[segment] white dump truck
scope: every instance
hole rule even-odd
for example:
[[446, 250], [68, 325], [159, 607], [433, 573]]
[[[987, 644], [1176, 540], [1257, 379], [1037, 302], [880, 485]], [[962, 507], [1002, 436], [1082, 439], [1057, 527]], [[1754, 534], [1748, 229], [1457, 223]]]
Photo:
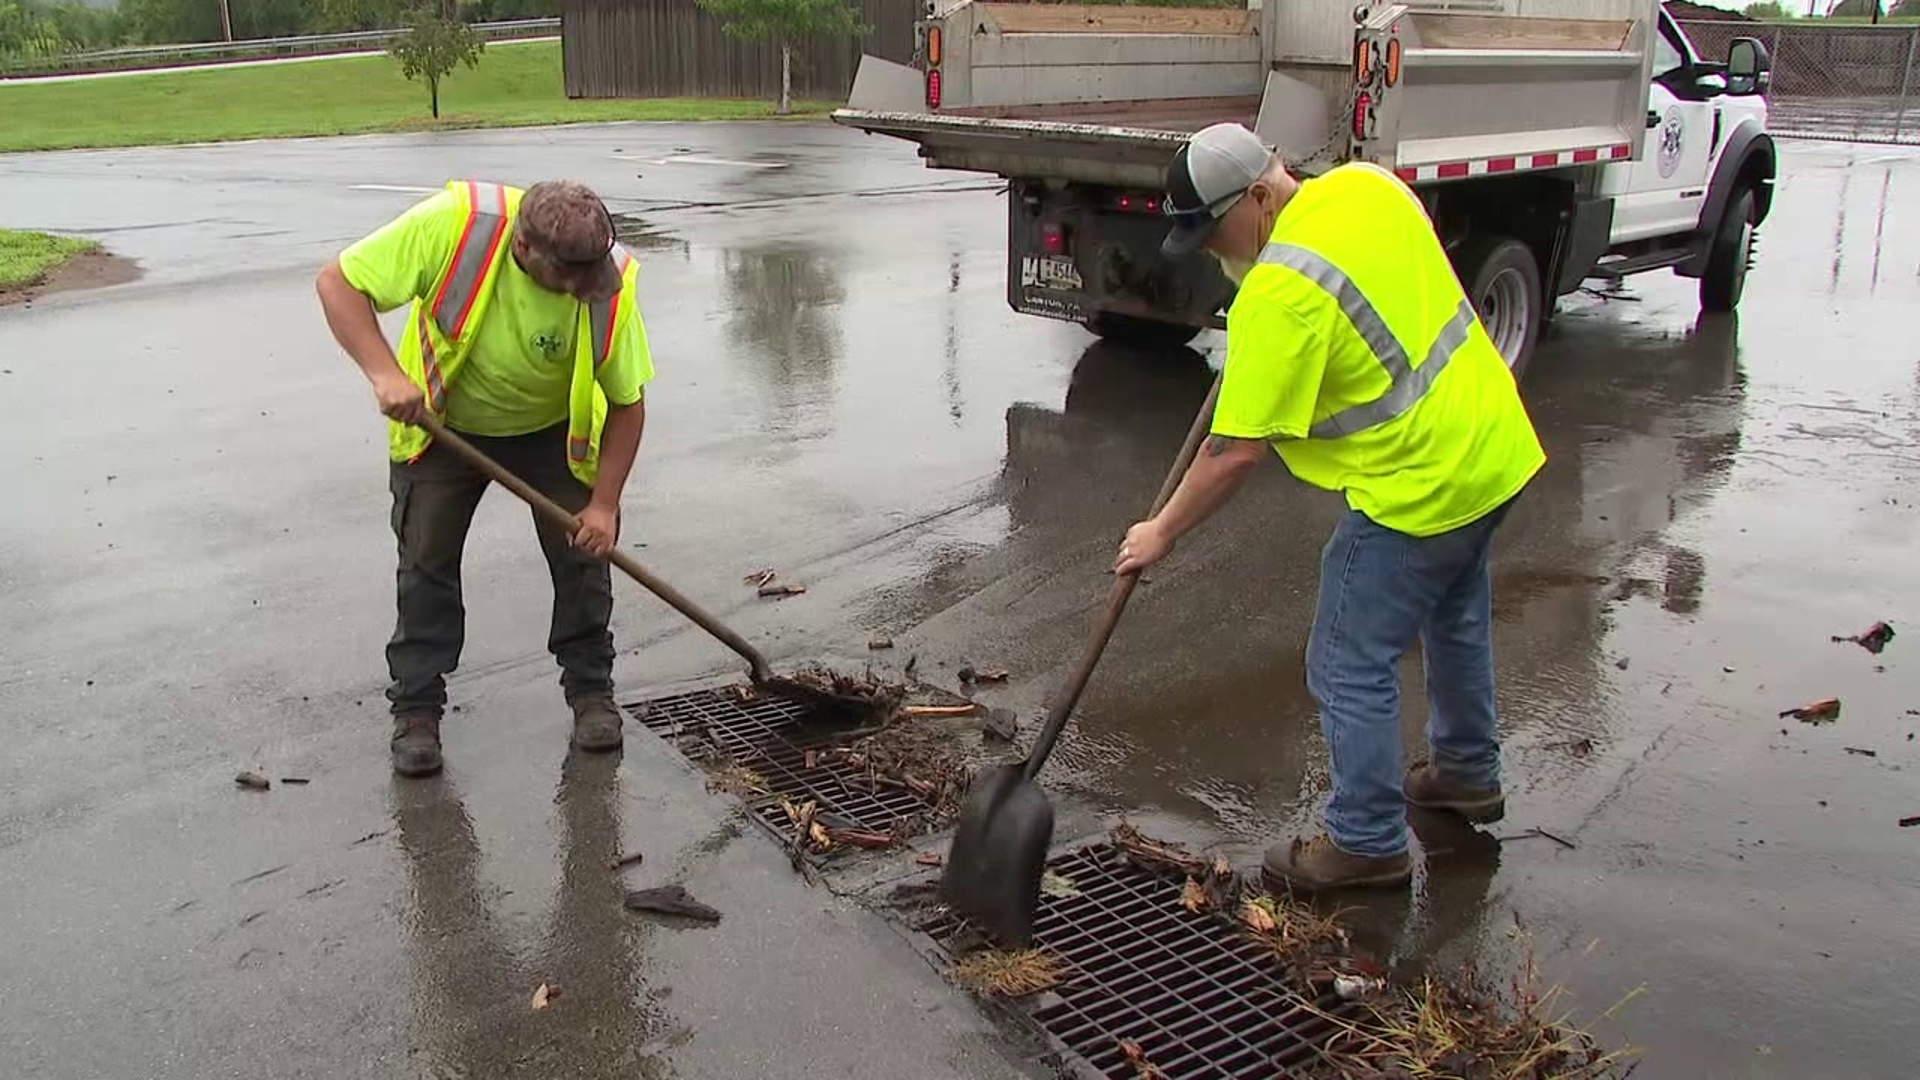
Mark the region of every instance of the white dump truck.
[[842, 125], [917, 142], [929, 167], [988, 172], [1009, 178], [1008, 301], [1021, 312], [1083, 323], [1101, 336], [1145, 344], [1183, 344], [1205, 327], [1220, 327], [1234, 288], [1207, 254], [1172, 260], [1162, 255], [1164, 170], [1186, 134], [1221, 119], [1245, 122], [1307, 176], [1346, 160], [1371, 162], [1395, 172], [1420, 195], [1492, 337], [1516, 372], [1523, 370], [1557, 299], [1587, 282], [1665, 268], [1697, 280], [1703, 309], [1729, 311], [1739, 302], [1757, 228], [1770, 209], [1777, 158], [1765, 124], [1770, 55], [1758, 39], [1735, 39], [1725, 59], [1703, 60], [1657, 0], [1468, 0], [1352, 7], [1349, 0], [1267, 0], [1251, 10], [963, 2], [928, 9], [910, 66], [864, 57], [847, 107], [833, 114]]

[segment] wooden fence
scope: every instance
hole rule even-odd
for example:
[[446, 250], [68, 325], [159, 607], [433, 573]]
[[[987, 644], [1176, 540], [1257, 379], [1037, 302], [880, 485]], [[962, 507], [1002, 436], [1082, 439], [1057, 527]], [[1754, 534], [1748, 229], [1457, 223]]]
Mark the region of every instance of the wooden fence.
[[[680, 97], [774, 98], [779, 93], [780, 49], [775, 42], [744, 42], [725, 35], [718, 20], [698, 8], [693, 0], [565, 0], [562, 16], [563, 61], [566, 93], [572, 98]], [[793, 51], [792, 92], [796, 98], [843, 100], [849, 92], [862, 51], [906, 64], [914, 51], [914, 23], [923, 9], [923, 0], [856, 0], [870, 33], [864, 40], [820, 38], [797, 43]]]

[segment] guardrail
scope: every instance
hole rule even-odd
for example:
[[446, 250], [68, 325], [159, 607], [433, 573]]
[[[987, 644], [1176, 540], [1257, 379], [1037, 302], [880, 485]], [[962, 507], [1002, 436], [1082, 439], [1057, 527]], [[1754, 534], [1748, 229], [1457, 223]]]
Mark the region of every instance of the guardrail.
[[[187, 65], [290, 56], [382, 51], [389, 42], [406, 32], [404, 28], [224, 42], [135, 46], [89, 52], [26, 57], [0, 58], [0, 79], [116, 70], [155, 69]], [[557, 16], [472, 24], [472, 29], [486, 41], [511, 40], [559, 34], [561, 21]]]

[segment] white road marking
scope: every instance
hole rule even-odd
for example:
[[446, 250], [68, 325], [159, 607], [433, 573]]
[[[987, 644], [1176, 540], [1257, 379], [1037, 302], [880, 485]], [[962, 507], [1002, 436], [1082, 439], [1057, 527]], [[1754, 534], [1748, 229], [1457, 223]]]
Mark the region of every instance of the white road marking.
[[676, 155], [654, 161], [653, 164], [693, 164], [758, 169], [776, 169], [790, 167], [788, 162], [751, 162], [700, 155]]
[[350, 187], [354, 190], [389, 192], [415, 194], [433, 194], [439, 192], [441, 188], [396, 185], [374, 184], [357, 184]]

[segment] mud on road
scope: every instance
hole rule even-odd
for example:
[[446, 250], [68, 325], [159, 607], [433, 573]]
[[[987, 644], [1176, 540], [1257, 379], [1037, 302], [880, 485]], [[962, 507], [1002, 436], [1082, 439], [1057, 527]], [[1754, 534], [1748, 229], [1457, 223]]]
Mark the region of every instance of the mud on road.
[[[1217, 338], [1186, 352], [1134, 354], [1005, 309], [1002, 209], [995, 184], [921, 169], [908, 148], [821, 127], [660, 125], [14, 157], [0, 176], [4, 225], [87, 230], [146, 271], [140, 282], [0, 312], [0, 466], [16, 510], [0, 520], [0, 706], [9, 752], [0, 763], [0, 948], [14, 961], [0, 1055], [21, 1076], [305, 1075], [992, 1076], [1027, 1074], [1034, 1061], [858, 904], [796, 878], [784, 853], [664, 743], [633, 727], [620, 761], [566, 762], [566, 719], [543, 642], [549, 589], [524, 509], [497, 493], [480, 510], [464, 566], [469, 624], [442, 780], [399, 785], [386, 774], [381, 652], [393, 616], [382, 429], [356, 376], [327, 340], [310, 288], [317, 262], [453, 174], [524, 182], [564, 171], [604, 190], [643, 262], [643, 304], [658, 368], [645, 451], [626, 500], [629, 549], [762, 643], [776, 664], [901, 669], [956, 690], [962, 666], [1009, 671], [973, 694], [1032, 723], [1104, 595], [1113, 542], [1150, 499], [1219, 358]], [[1564, 305], [1524, 386], [1551, 461], [1504, 529], [1496, 555], [1496, 646], [1507, 742], [1507, 843], [1420, 829], [1423, 868], [1408, 896], [1364, 902], [1353, 932], [1397, 968], [1513, 958], [1515, 917], [1529, 929], [1544, 969], [1590, 1014], [1646, 988], [1605, 1032], [1646, 1051], [1639, 1077], [1904, 1076], [1920, 946], [1910, 924], [1920, 694], [1903, 633], [1877, 655], [1831, 637], [1910, 620], [1920, 424], [1912, 330], [1920, 306], [1920, 155], [1881, 148], [1793, 144], [1739, 318], [1701, 320], [1688, 282], [1656, 276]], [[1246, 863], [1267, 841], [1314, 823], [1326, 762], [1300, 668], [1321, 545], [1342, 507], [1274, 466], [1142, 587], [1048, 775], [1065, 796], [1060, 836], [1093, 835], [1124, 810]], [[736, 673], [724, 651], [624, 585], [615, 615], [623, 693], [652, 694]], [[621, 911], [625, 891], [671, 884], [724, 912], [717, 926], [657, 926]], [[1779, 719], [1780, 711], [1831, 696], [1844, 703], [1831, 725]], [[807, 591], [763, 599], [741, 577], [766, 566]], [[1425, 714], [1411, 657], [1404, 710], [1410, 751]], [[239, 769], [274, 778], [267, 793], [235, 788]], [[565, 987], [544, 1009], [528, 1007], [543, 982]]]

